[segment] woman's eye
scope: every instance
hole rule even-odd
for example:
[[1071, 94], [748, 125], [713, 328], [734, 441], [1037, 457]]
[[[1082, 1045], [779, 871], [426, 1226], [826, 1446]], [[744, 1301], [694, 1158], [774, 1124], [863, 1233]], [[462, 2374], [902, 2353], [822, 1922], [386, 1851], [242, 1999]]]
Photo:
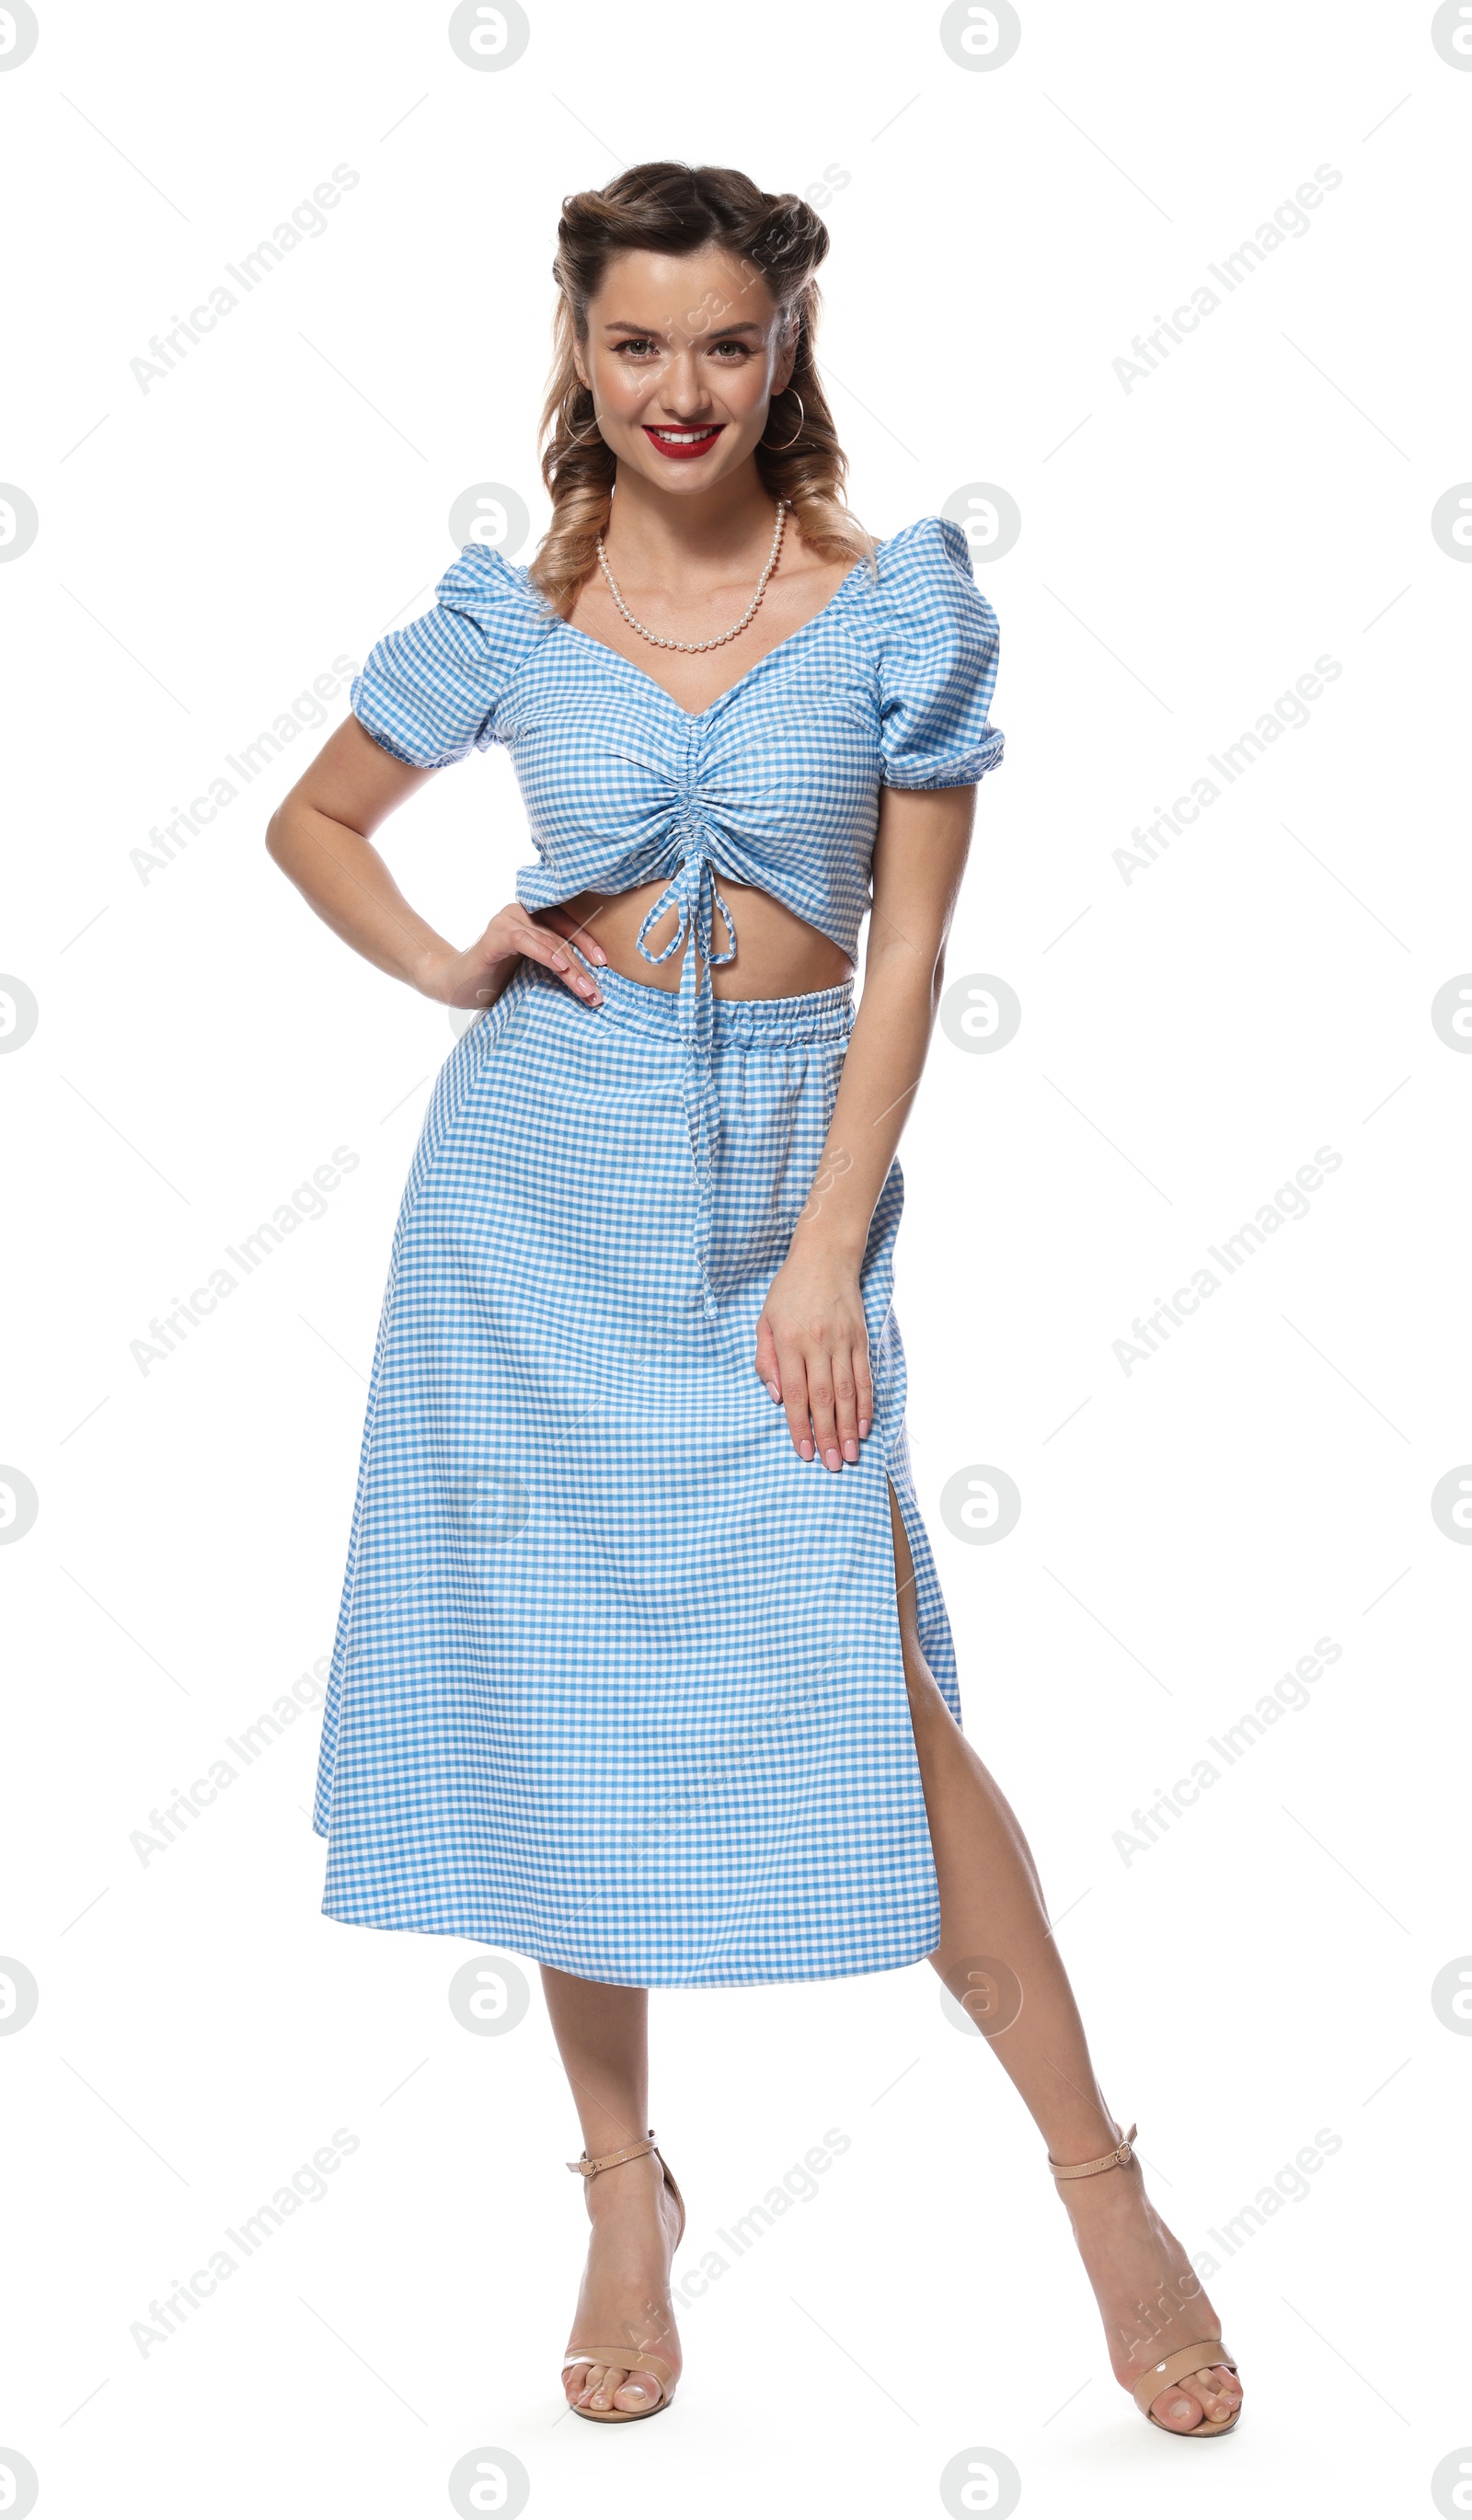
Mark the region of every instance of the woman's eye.
[[[641, 358], [663, 355], [659, 344], [650, 337], [628, 337], [614, 345], [616, 356]], [[709, 345], [709, 355], [715, 357], [719, 354], [721, 364], [743, 363], [753, 354], [749, 345], [734, 339], [722, 339]]]

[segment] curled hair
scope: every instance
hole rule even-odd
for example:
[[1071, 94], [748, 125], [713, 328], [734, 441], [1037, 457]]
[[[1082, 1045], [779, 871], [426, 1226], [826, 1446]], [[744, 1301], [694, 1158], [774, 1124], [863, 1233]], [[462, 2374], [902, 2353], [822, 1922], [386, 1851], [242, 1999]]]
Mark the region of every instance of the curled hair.
[[[567, 618], [581, 583], [596, 565], [596, 538], [609, 525], [617, 460], [597, 428], [591, 391], [577, 377], [573, 351], [588, 342], [587, 309], [615, 256], [639, 249], [682, 257], [715, 245], [765, 285], [783, 319], [797, 331], [796, 355], [789, 386], [771, 401], [777, 447], [758, 446], [755, 462], [764, 489], [787, 500], [804, 542], [822, 558], [874, 562], [874, 541], [848, 510], [843, 489], [849, 468], [814, 359], [813, 341], [821, 299], [815, 275], [829, 248], [828, 231], [811, 206], [796, 194], [768, 195], [738, 169], [652, 160], [626, 169], [602, 190], [575, 194], [564, 201], [552, 272], [560, 291], [554, 318], [554, 358], [539, 428], [541, 475], [552, 503], [552, 519], [528, 574], [556, 611]], [[722, 311], [691, 308], [691, 331], [704, 330]]]

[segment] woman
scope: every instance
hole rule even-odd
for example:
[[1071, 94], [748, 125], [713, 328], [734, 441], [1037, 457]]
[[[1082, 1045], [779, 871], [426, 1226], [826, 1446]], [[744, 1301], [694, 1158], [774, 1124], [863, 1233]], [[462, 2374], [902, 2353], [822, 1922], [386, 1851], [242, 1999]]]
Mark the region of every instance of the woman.
[[[376, 966], [448, 1007], [481, 1011], [440, 1070], [403, 1198], [377, 1348], [323, 1740], [315, 1826], [329, 1839], [324, 1912], [345, 1921], [487, 1940], [537, 1958], [581, 2129], [591, 2245], [563, 2375], [577, 2413], [626, 2422], [668, 2406], [680, 2367], [667, 2283], [684, 2209], [647, 2119], [646, 1989], [851, 1975], [929, 1959], [964, 1984], [984, 1952], [989, 2038], [1045, 2138], [1124, 2383], [1155, 2423], [1196, 2439], [1230, 2428], [1240, 2395], [1216, 2318], [1100, 2092], [1026, 1840], [962, 1731], [949, 1628], [906, 1459], [903, 1355], [890, 1293], [903, 1185], [894, 1151], [927, 1053], [979, 781], [1002, 750], [988, 721], [996, 634], [958, 526], [927, 517], [875, 548], [842, 502], [846, 467], [813, 359], [821, 221], [730, 170], [649, 163], [563, 206], [555, 371], [543, 423], [553, 524], [529, 569], [473, 543], [443, 577], [433, 609], [374, 649], [342, 726], [271, 821], [269, 850], [324, 921]], [[540, 859], [472, 945], [457, 951], [405, 901], [369, 836], [437, 769], [495, 741], [511, 749]], [[853, 952], [870, 908], [862, 1004], [853, 1014]]]

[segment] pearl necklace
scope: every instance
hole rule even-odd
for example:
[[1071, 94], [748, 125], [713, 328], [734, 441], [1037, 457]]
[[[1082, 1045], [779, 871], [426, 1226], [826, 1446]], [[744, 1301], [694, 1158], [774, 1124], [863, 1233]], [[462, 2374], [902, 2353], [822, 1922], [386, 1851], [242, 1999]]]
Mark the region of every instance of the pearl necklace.
[[625, 622], [650, 644], [686, 652], [702, 652], [727, 643], [748, 625], [761, 602], [768, 579], [776, 563], [784, 527], [785, 510], [789, 503], [780, 497], [777, 501], [776, 525], [771, 549], [752, 601], [745, 612], [732, 628], [717, 637], [701, 642], [688, 642], [660, 636], [650, 631], [632, 615], [614, 578], [607, 560], [601, 532], [597, 538], [597, 555], [615, 604]]

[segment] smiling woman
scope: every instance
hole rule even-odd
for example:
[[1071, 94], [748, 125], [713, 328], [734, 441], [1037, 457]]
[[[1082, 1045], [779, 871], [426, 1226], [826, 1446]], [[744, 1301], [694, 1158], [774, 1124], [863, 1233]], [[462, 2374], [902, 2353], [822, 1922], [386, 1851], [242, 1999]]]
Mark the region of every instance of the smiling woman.
[[[829, 240], [812, 206], [729, 170], [659, 161], [563, 202], [543, 469], [552, 521], [529, 566], [472, 544], [442, 576], [432, 610], [380, 641], [351, 688], [352, 712], [270, 824], [269, 847], [320, 916], [370, 961], [444, 1005], [482, 1012], [440, 1070], [400, 1208], [373, 1370], [322, 1740], [314, 1824], [328, 1840], [324, 1912], [345, 1922], [490, 1941], [536, 1958], [579, 2122], [592, 2244], [563, 2368], [566, 2399], [586, 2419], [627, 2423], [670, 2406], [680, 2365], [668, 2278], [685, 2207], [648, 2124], [647, 1990], [860, 1976], [922, 1959], [971, 1986], [980, 1950], [1026, 1995], [994, 2043], [1066, 2182], [1120, 2378], [1164, 2427], [1205, 2439], [1235, 2420], [1236, 2389], [1210, 2307], [1100, 2092], [1026, 1840], [964, 1733], [951, 1632], [907, 1457], [905, 1360], [892, 1295], [903, 1185], [895, 1150], [927, 1056], [980, 781], [1003, 750], [989, 716], [998, 638], [959, 525], [926, 515], [877, 544], [846, 508], [846, 464], [814, 358], [818, 270]], [[495, 742], [511, 752], [535, 850], [511, 902], [458, 951], [404, 900], [369, 835], [430, 774]], [[1176, 2304], [1136, 2335], [1140, 2302]], [[868, 920], [862, 1004], [852, 972]]]
[[[854, 568], [875, 569], [874, 543], [843, 504], [847, 465], [812, 351], [821, 298], [810, 269], [813, 214], [796, 202], [767, 223], [762, 261], [719, 244], [683, 252], [608, 255], [605, 196], [591, 221], [565, 214], [554, 369], [542, 420], [549, 436], [542, 472], [554, 498], [553, 527], [527, 576], [562, 617], [652, 678], [691, 716], [703, 715], [731, 686], [731, 659], [720, 652], [739, 639], [738, 662], [748, 669], [821, 614]], [[791, 996], [846, 983], [853, 973], [852, 954], [766, 888], [728, 881], [725, 889], [742, 937], [741, 968], [717, 961], [710, 980], [715, 996]], [[668, 990], [678, 986], [679, 906], [667, 904], [645, 940], [671, 960], [652, 963], [638, 942], [667, 886], [657, 881], [575, 893], [549, 922], [564, 935], [596, 942], [616, 971]], [[774, 526], [756, 578], [727, 565], [717, 547], [698, 576], [691, 571], [690, 516], [742, 460], [756, 465], [777, 503]], [[616, 578], [607, 543], [637, 553]]]

